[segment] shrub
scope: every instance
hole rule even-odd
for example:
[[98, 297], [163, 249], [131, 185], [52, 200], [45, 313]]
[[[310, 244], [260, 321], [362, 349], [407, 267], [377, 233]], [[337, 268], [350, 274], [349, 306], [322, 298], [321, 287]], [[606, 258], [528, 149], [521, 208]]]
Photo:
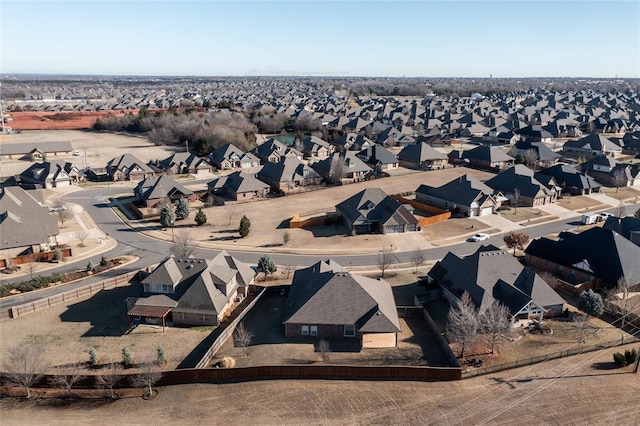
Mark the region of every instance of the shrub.
[[91, 260], [90, 259], [87, 265], [86, 270], [88, 272], [92, 272], [94, 270], [95, 266]]
[[631, 349], [633, 350], [625, 350], [624, 356], [625, 358], [626, 364], [631, 364], [635, 362], [637, 356], [637, 352], [635, 348]]
[[159, 365], [163, 365], [166, 361], [165, 352], [163, 347], [161, 346], [157, 348], [157, 364]]
[[207, 223], [207, 217], [205, 213], [203, 212], [202, 208], [199, 208], [198, 211], [195, 216], [195, 224], [196, 222], [197, 226], [201, 226]]
[[240, 222], [239, 229], [239, 233], [242, 239], [249, 235], [251, 223], [249, 219], [244, 214]]
[[61, 261], [64, 260], [64, 256], [61, 251], [60, 249], [55, 249], [53, 255], [53, 259], [57, 261]]
[[105, 255], [101, 256], [100, 265], [100, 266], [105, 267], [107, 266], [107, 261], [104, 256]]
[[124, 367], [128, 367], [131, 365], [132, 361], [132, 357], [128, 347], [127, 348], [126, 346], [122, 348], [122, 363]]
[[621, 367], [626, 365], [626, 361], [625, 357], [622, 353], [618, 353], [618, 352], [613, 354], [613, 360], [615, 364], [616, 365]]
[[90, 366], [95, 366], [97, 362], [97, 353], [95, 349], [93, 348], [92, 347], [89, 351], [89, 360], [88, 362]]

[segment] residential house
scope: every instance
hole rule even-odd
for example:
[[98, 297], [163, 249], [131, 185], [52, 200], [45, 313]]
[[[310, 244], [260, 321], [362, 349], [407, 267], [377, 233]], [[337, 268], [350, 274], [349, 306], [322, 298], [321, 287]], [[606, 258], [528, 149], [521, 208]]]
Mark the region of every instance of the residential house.
[[51, 155], [56, 156], [59, 154], [68, 155], [72, 153], [73, 149], [71, 143], [68, 141], [58, 141], [56, 142], [17, 143], [9, 143], [3, 142], [0, 146], [0, 158], [6, 159], [21, 158], [25, 157], [31, 161], [41, 161], [45, 160], [47, 156]]
[[308, 136], [301, 141], [302, 147], [302, 152], [305, 157], [311, 157], [321, 159], [327, 158], [334, 150], [333, 146], [327, 142], [315, 136]]
[[282, 157], [293, 157], [303, 160], [303, 154], [294, 148], [286, 145], [274, 138], [270, 138], [252, 151], [254, 155], [260, 159], [263, 163], [270, 162], [279, 162]]
[[131, 181], [138, 180], [142, 180], [149, 177], [153, 177], [155, 173], [151, 168], [132, 154], [127, 153], [115, 158], [114, 158], [107, 163], [106, 169], [109, 179], [113, 181], [123, 181], [127, 180]]
[[334, 146], [336, 151], [344, 151], [348, 150], [355, 151], [360, 151], [369, 147], [375, 145], [375, 143], [363, 135], [355, 134], [357, 133], [345, 133], [337, 139], [331, 142], [331, 145]]
[[447, 163], [447, 159], [446, 155], [434, 149], [429, 144], [422, 142], [405, 146], [398, 155], [398, 161], [400, 166], [413, 169], [422, 170], [432, 170], [445, 168]]
[[223, 250], [212, 259], [179, 259], [172, 256], [161, 262], [143, 281], [144, 296], [134, 300], [128, 299], [128, 316], [140, 318], [152, 323], [162, 321], [166, 318], [179, 325], [218, 325], [233, 309], [234, 303], [247, 295], [249, 286], [253, 284], [255, 273], [249, 266], [238, 260]]
[[440, 287], [443, 295], [451, 304], [455, 304], [464, 293], [468, 293], [479, 314], [483, 313], [497, 301], [508, 308], [512, 320], [535, 317], [542, 320], [544, 316], [551, 317], [562, 313], [565, 301], [538, 275], [532, 270], [522, 265], [516, 258], [492, 245], [482, 246], [473, 254], [462, 257], [450, 252], [441, 260], [436, 263], [428, 274]]
[[632, 284], [640, 283], [640, 247], [611, 229], [594, 227], [587, 230], [557, 241], [543, 237], [533, 240], [525, 250], [525, 261], [529, 266], [552, 273], [569, 282], [578, 284], [589, 281], [595, 278], [605, 287], [613, 287], [622, 276]]
[[331, 260], [313, 265], [295, 272], [283, 312], [283, 321], [285, 337], [314, 341], [324, 339], [330, 342], [338, 342], [342, 343], [353, 342], [360, 348], [382, 348], [397, 347], [397, 334], [401, 330], [394, 299], [390, 284], [382, 279], [374, 279], [346, 272], [343, 267]]
[[614, 143], [600, 134], [590, 134], [578, 140], [567, 141], [563, 146], [563, 153], [568, 156], [590, 158], [602, 155], [614, 157], [619, 156], [622, 152], [622, 147]]
[[372, 171], [370, 167], [361, 160], [351, 151], [345, 151], [341, 152], [336, 152], [328, 158], [312, 164], [311, 167], [324, 178], [330, 181], [334, 182], [351, 183], [365, 180]]
[[0, 187], [0, 258], [11, 258], [22, 253], [35, 253], [48, 250], [50, 244], [54, 242], [55, 236], [59, 234], [57, 215], [50, 212], [48, 207], [43, 204], [42, 200], [38, 199], [39, 191], [27, 191], [20, 187]]
[[183, 198], [191, 202], [197, 201], [198, 195], [186, 188], [181, 184], [176, 182], [171, 176], [163, 175], [163, 176], [147, 178], [138, 183], [134, 190], [134, 194], [137, 202], [143, 203], [148, 208], [155, 208], [162, 204], [165, 200], [169, 200], [174, 204], [178, 199]]
[[260, 164], [260, 159], [253, 154], [244, 152], [231, 143], [226, 143], [212, 152], [209, 157], [213, 165], [220, 170], [226, 170], [238, 168], [248, 169], [254, 167], [258, 167]]
[[380, 188], [367, 188], [354, 195], [336, 206], [336, 211], [342, 216], [343, 220], [350, 232], [356, 234], [379, 233], [383, 234], [392, 233], [401, 233], [419, 230], [418, 221], [412, 214], [412, 210], [386, 194]]
[[478, 146], [478, 147], [462, 152], [462, 159], [467, 160], [470, 166], [482, 169], [501, 170], [510, 167], [514, 164], [514, 158], [510, 156], [502, 149], [488, 146]]
[[35, 163], [20, 174], [20, 184], [27, 189], [35, 189], [63, 187], [70, 186], [78, 177], [80, 172], [77, 167], [71, 163], [63, 161], [46, 161], [41, 163]]
[[518, 141], [509, 152], [510, 155], [530, 167], [549, 167], [556, 163], [561, 156], [548, 147], [548, 146], [541, 142]]
[[553, 135], [549, 132], [539, 125], [530, 125], [513, 131], [519, 135], [525, 140], [532, 142], [551, 142], [553, 139]]
[[465, 174], [439, 187], [432, 187], [424, 184], [419, 186], [415, 193], [416, 201], [421, 203], [448, 210], [452, 210], [453, 214], [458, 214], [469, 217], [483, 216], [494, 213], [506, 199], [500, 194], [494, 195], [494, 190], [470, 175]]
[[253, 175], [237, 171], [228, 175], [217, 178], [208, 183], [208, 189], [212, 194], [229, 198], [235, 201], [248, 201], [257, 198], [262, 198], [266, 196], [269, 189], [269, 185], [259, 180]]
[[377, 172], [383, 172], [396, 169], [398, 168], [398, 160], [395, 154], [394, 154], [381, 145], [376, 144], [376, 145], [365, 149], [356, 154], [359, 159], [360, 159], [372, 169]]
[[272, 191], [277, 192], [292, 192], [308, 186], [318, 185], [322, 182], [322, 178], [318, 173], [305, 163], [296, 158], [290, 157], [286, 157], [277, 163], [267, 162], [256, 175], [257, 178], [271, 186]]
[[534, 176], [534, 171], [521, 164], [518, 164], [502, 172], [485, 182], [486, 185], [503, 194], [508, 198], [511, 205], [519, 206], [534, 207], [555, 202], [558, 195], [557, 186], [552, 184], [549, 186], [538, 181]]
[[574, 195], [582, 195], [589, 194], [593, 192], [599, 192], [601, 185], [591, 177], [580, 172], [573, 166], [566, 164], [556, 164], [556, 165], [543, 169], [533, 175], [540, 182], [548, 186], [549, 177], [553, 178], [562, 191]]
[[188, 152], [182, 152], [173, 154], [167, 158], [159, 162], [159, 166], [162, 170], [171, 174], [188, 174], [197, 175], [209, 173], [213, 172], [213, 166], [205, 159], [196, 156]]
[[619, 188], [633, 185], [635, 180], [632, 173], [632, 169], [629, 165], [621, 163], [611, 156], [600, 155], [589, 160], [579, 165], [580, 170], [584, 173], [592, 177], [598, 182], [604, 185]]
[[604, 229], [608, 229], [614, 231], [638, 246], [640, 246], [640, 218], [632, 217], [631, 216], [620, 218], [613, 216], [609, 216], [606, 220], [603, 226]]

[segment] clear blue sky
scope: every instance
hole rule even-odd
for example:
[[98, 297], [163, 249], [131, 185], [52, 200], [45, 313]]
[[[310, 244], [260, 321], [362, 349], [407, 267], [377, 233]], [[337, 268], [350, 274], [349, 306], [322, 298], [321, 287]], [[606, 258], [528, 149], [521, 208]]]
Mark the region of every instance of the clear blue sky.
[[264, 75], [406, 76], [411, 77], [511, 77], [542, 76], [640, 77], [640, 1], [566, 1], [466, 1], [290, 1], [286, 2], [206, 1], [55, 1], [1, 0], [1, 73], [16, 73], [237, 76]]

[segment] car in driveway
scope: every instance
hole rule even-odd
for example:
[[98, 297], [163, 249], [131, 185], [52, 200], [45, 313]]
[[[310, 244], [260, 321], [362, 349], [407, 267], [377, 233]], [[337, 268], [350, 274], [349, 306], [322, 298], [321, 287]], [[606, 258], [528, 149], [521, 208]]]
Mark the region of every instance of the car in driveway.
[[484, 233], [478, 233], [469, 238], [468, 241], [473, 242], [477, 242], [484, 241], [488, 239], [489, 239], [489, 235]]

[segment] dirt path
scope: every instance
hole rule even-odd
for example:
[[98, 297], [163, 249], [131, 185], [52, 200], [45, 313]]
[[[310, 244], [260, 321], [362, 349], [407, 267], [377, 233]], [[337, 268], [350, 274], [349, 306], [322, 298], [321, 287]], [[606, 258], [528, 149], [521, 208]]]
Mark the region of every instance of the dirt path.
[[640, 376], [621, 370], [595, 369], [594, 365], [611, 362], [611, 351], [602, 351], [458, 382], [371, 382], [307, 380], [267, 381], [221, 385], [190, 385], [162, 388], [156, 400], [146, 402], [139, 398], [128, 398], [111, 403], [87, 401], [64, 407], [53, 401], [25, 402], [9, 399], [0, 400], [3, 425], [26, 424], [49, 424], [54, 417], [58, 424], [196, 424], [304, 424], [308, 425], [405, 424], [512, 424], [528, 425], [549, 424], [598, 424], [635, 425], [640, 417], [640, 406], [637, 398], [640, 391]]

